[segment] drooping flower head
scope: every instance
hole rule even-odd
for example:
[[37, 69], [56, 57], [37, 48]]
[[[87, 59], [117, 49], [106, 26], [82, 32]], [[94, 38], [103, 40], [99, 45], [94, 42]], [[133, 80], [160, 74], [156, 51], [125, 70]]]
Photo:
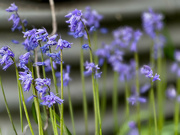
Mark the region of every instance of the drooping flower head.
[[58, 64], [60, 64], [60, 59], [61, 61], [60, 56], [60, 52], [56, 53], [46, 53], [46, 55], [50, 57]]
[[26, 72], [19, 72], [19, 80], [23, 81], [20, 83], [24, 84], [24, 88], [23, 86], [24, 90], [25, 91], [29, 91], [32, 83], [33, 78], [32, 77], [32, 73], [28, 71], [24, 71]]
[[87, 26], [91, 27], [95, 26], [93, 27], [98, 28], [100, 27], [100, 22], [103, 18], [103, 16], [99, 14], [98, 13], [96, 10], [92, 10], [91, 7], [87, 6], [89, 7], [86, 7], [85, 12], [84, 11], [83, 15], [87, 22], [87, 24], [86, 22]]
[[180, 50], [175, 50], [174, 52], [174, 56], [175, 62], [173, 62], [173, 64], [171, 66], [171, 72], [176, 74], [178, 78], [179, 76], [180, 78], [180, 69], [179, 65], [180, 61]]
[[156, 37], [156, 32], [162, 30], [164, 25], [163, 22], [164, 17], [163, 15], [159, 13], [156, 13], [151, 9], [150, 8], [148, 12], [144, 12], [142, 15], [143, 27], [146, 33], [153, 39]]
[[72, 43], [67, 42], [69, 41], [63, 40], [60, 38], [58, 41], [56, 49], [56, 51], [59, 47], [62, 51], [63, 48], [71, 48], [71, 44], [74, 44]]
[[10, 58], [14, 58], [14, 53], [10, 50], [8, 46], [5, 46], [1, 48], [0, 51], [0, 56], [3, 58], [0, 58], [0, 63], [1, 65], [5, 64], [3, 68], [3, 70], [5, 70], [14, 63], [12, 59]]
[[69, 20], [65, 22], [69, 24], [71, 34], [75, 37], [74, 38], [82, 37], [83, 36], [87, 37], [87, 34], [86, 34], [84, 25], [86, 25], [86, 20], [82, 17], [83, 15], [81, 10], [75, 9], [75, 10], [71, 12], [64, 17], [69, 18]]
[[20, 56], [19, 59], [20, 63], [18, 65], [19, 67], [24, 69], [27, 70], [28, 70], [28, 67], [26, 65], [28, 62], [30, 56], [30, 52], [29, 52], [25, 53], [25, 54]]
[[17, 12], [18, 11], [18, 7], [14, 4], [16, 3], [12, 3], [10, 7], [5, 10], [8, 12]]
[[139, 131], [138, 130], [135, 122], [134, 121], [130, 121], [128, 124], [128, 125], [130, 129], [127, 135], [139, 135]]
[[85, 64], [84, 64], [86, 71], [84, 73], [85, 77], [86, 76], [92, 75], [93, 72], [95, 78], [100, 78], [102, 73], [103, 72], [98, 73], [98, 69], [100, 69], [97, 64], [96, 66], [94, 63], [88, 63], [87, 60]]
[[35, 82], [36, 86], [36, 88], [39, 93], [42, 93], [43, 97], [46, 93], [46, 89], [47, 90], [49, 86], [50, 88], [51, 83], [51, 79], [48, 78], [44, 79], [39, 78], [35, 79], [36, 84]]
[[41, 102], [41, 104], [46, 106], [50, 107], [54, 104], [56, 103], [61, 104], [62, 104], [64, 100], [61, 99], [52, 92], [50, 92], [50, 95], [43, 96], [41, 99], [43, 102]]

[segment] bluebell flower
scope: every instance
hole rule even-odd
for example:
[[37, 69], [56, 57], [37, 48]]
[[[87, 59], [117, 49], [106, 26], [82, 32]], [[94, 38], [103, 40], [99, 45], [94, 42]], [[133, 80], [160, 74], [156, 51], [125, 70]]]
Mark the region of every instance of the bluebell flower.
[[85, 64], [84, 64], [86, 71], [84, 71], [84, 75], [87, 76], [92, 75], [93, 72], [95, 78], [100, 78], [102, 73], [103, 72], [98, 73], [98, 69], [100, 69], [97, 64], [96, 66], [94, 63], [88, 63], [87, 60]]
[[160, 80], [159, 76], [161, 76], [156, 73], [153, 78], [153, 81]]
[[48, 95], [44, 96], [40, 99], [44, 101], [42, 102], [41, 103], [41, 104], [49, 107], [50, 108], [53, 104], [58, 103], [58, 104], [62, 104], [64, 100], [61, 99], [57, 96], [53, 94], [55, 93], [51, 92], [50, 91], [50, 95]]
[[47, 45], [51, 47], [52, 46], [57, 45], [57, 43], [56, 39], [58, 35], [59, 34], [54, 34], [56, 35], [52, 35], [51, 37], [48, 37], [48, 40]]
[[5, 46], [1, 48], [0, 51], [0, 56], [3, 58], [0, 58], [0, 63], [1, 65], [5, 64], [3, 68], [3, 70], [5, 70], [14, 63], [12, 59], [13, 57], [14, 59], [14, 53], [8, 48], [10, 47]]
[[58, 41], [56, 49], [56, 51], [59, 47], [62, 51], [63, 48], [71, 48], [71, 44], [74, 44], [72, 43], [67, 42], [69, 41], [63, 40], [60, 38]]
[[82, 44], [82, 49], [86, 50], [90, 48], [88, 44], [84, 44], [83, 46]]
[[18, 11], [18, 7], [14, 4], [16, 3], [12, 3], [10, 7], [5, 10], [8, 12], [17, 12]]
[[60, 52], [56, 53], [46, 53], [46, 55], [52, 58], [56, 63], [60, 64], [60, 59], [61, 61], [60, 56]]
[[36, 84], [35, 82], [36, 86], [36, 90], [44, 96], [46, 94], [46, 90], [47, 90], [49, 86], [50, 88], [51, 83], [51, 79], [48, 78], [44, 79], [39, 78], [35, 79]]
[[153, 39], [156, 37], [156, 32], [160, 31], [161, 30], [162, 30], [164, 25], [162, 19], [163, 21], [164, 17], [163, 15], [159, 13], [156, 13], [151, 9], [150, 8], [148, 12], [144, 12], [142, 15], [143, 27], [146, 33]]
[[106, 28], [100, 28], [100, 32], [103, 34], [107, 34], [108, 33], [108, 29]]
[[30, 56], [30, 52], [28, 52], [23, 55], [19, 56], [19, 59], [20, 63], [18, 65], [19, 67], [24, 69], [25, 70], [29, 70], [27, 66], [25, 65], [29, 63], [28, 62]]
[[170, 99], [175, 99], [177, 97], [177, 93], [175, 88], [173, 87], [175, 86], [168, 86], [167, 90], [166, 91], [166, 96]]
[[86, 22], [87, 26], [91, 27], [94, 26], [95, 28], [99, 28], [100, 26], [100, 22], [103, 18], [103, 16], [99, 14], [98, 13], [96, 10], [92, 10], [91, 7], [87, 6], [89, 7], [86, 7], [85, 12], [84, 11], [83, 15], [87, 22], [87, 24]]
[[174, 52], [174, 56], [175, 62], [172, 63], [171, 68], [171, 72], [176, 74], [178, 78], [179, 76], [180, 78], [180, 69], [179, 65], [180, 61], [180, 51], [179, 50], [175, 50]]
[[48, 38], [48, 33], [46, 29], [44, 28], [42, 29], [37, 29], [36, 34], [35, 32], [36, 38], [39, 42], [40, 41], [46, 42]]
[[133, 95], [131, 96], [127, 99], [130, 104], [131, 102], [131, 105], [136, 105], [138, 101], [139, 102], [142, 103], [146, 103], [147, 100], [145, 100], [147, 99], [136, 95]]
[[17, 40], [12, 40], [11, 39], [12, 43], [17, 44], [19, 44], [19, 41]]
[[13, 25], [11, 29], [13, 31], [16, 29], [21, 29], [17, 27], [21, 26], [20, 25], [19, 22], [20, 24], [20, 19], [18, 15], [16, 14], [12, 14], [8, 20], [9, 21], [13, 20], [11, 21], [13, 21]]
[[151, 68], [149, 66], [145, 65], [141, 68], [141, 73], [145, 75], [146, 77], [151, 78], [153, 77], [153, 72]]
[[135, 122], [134, 121], [130, 121], [128, 124], [130, 129], [127, 135], [139, 135], [139, 131], [138, 130]]
[[137, 52], [137, 44], [142, 35], [142, 32], [140, 30], [136, 30], [134, 33], [134, 39], [131, 44], [131, 49], [130, 50], [134, 52]]
[[30, 72], [24, 71], [26, 72], [19, 72], [19, 80], [23, 81], [20, 83], [24, 84], [24, 88], [23, 86], [24, 90], [25, 91], [29, 91], [33, 80], [32, 75], [32, 73]]
[[115, 54], [111, 54], [108, 60], [108, 62], [112, 65], [117, 63], [115, 62], [122, 62], [123, 58], [124, 52], [123, 52], [119, 50], [115, 50], [114, 53]]
[[84, 24], [85, 26], [87, 22], [86, 21], [82, 16], [83, 16], [83, 15], [81, 10], [75, 9], [75, 10], [71, 12], [64, 17], [69, 18], [69, 20], [65, 22], [68, 23], [69, 23], [70, 30], [73, 34], [74, 38], [82, 37], [83, 36], [87, 37], [87, 33], [85, 32], [85, 28]]
[[151, 88], [151, 84], [149, 83], [148, 83], [144, 84], [144, 85], [140, 87], [140, 93], [144, 93], [150, 89]]
[[[68, 64], [66, 67], [66, 70], [63, 70], [63, 86], [68, 86], [70, 80], [71, 82], [72, 78], [71, 80], [69, 73], [70, 75], [70, 67]], [[60, 82], [58, 82], [58, 86], [61, 86], [61, 73], [60, 72], [56, 72], [56, 74], [55, 74], [58, 79], [56, 79]]]
[[106, 45], [105, 43], [102, 43], [102, 47], [98, 49], [95, 51], [95, 55], [98, 56], [99, 60], [99, 63], [98, 63], [101, 67], [103, 64], [105, 59], [109, 59], [110, 55], [111, 57], [110, 51], [112, 50], [110, 45]]
[[49, 46], [50, 45], [46, 44], [43, 46], [39, 48], [42, 50], [42, 53], [47, 53], [48, 50], [49, 52]]

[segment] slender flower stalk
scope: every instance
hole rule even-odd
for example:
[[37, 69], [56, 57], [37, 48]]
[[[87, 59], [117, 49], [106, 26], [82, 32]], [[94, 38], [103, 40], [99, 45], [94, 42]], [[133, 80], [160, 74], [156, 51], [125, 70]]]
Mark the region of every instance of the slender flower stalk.
[[72, 105], [71, 98], [69, 84], [68, 86], [68, 94], [69, 106], [70, 114], [72, 123], [73, 131], [73, 135], [76, 135], [75, 125], [74, 122], [74, 118]]
[[[63, 100], [64, 99], [63, 96], [63, 56], [62, 49], [60, 49], [61, 53], [60, 52], [61, 61], [59, 62], [61, 62], [60, 66], [61, 80], [61, 99]], [[61, 104], [61, 108], [60, 113], [61, 114], [60, 119], [60, 127], [61, 125], [60, 130], [60, 134], [63, 135], [63, 120], [64, 122], [63, 117], [63, 104]]]
[[[85, 126], [85, 134], [88, 135], [88, 110], [87, 103], [86, 92], [85, 85], [84, 70], [84, 60], [83, 49], [81, 49], [80, 61], [81, 79], [82, 85], [83, 99], [83, 110], [84, 114]], [[83, 44], [83, 38], [81, 38], [81, 44]]]
[[[0, 83], [3, 95], [4, 99], [7, 112], [10, 120], [13, 127], [13, 129], [16, 135], [18, 135], [16, 129], [14, 125], [14, 123], [12, 119], [12, 118], [8, 105], [5, 94], [4, 89], [2, 83], [1, 76], [0, 78]], [[0, 131], [0, 133], [1, 133], [1, 132]]]
[[113, 95], [112, 99], [113, 101], [112, 100], [113, 105], [111, 106], [113, 106], [113, 110], [114, 124], [114, 134], [116, 134], [118, 130], [118, 117], [117, 113], [118, 103], [118, 93], [117, 88], [118, 90], [117, 86], [118, 88], [118, 74], [115, 70], [114, 73], [114, 81], [113, 79], [114, 84], [113, 87], [114, 85], [113, 90]]
[[126, 109], [125, 113], [126, 115], [126, 119], [128, 122], [129, 118], [129, 105], [128, 100], [127, 100], [130, 95], [129, 93], [128, 82], [126, 78], [125, 83], [125, 97]]
[[[21, 96], [24, 109], [27, 121], [28, 121], [28, 124], [32, 135], [34, 135], [34, 132], [32, 128], [28, 113], [27, 108], [26, 106], [24, 97], [22, 87], [20, 83], [19, 78], [18, 70], [16, 65], [15, 63], [15, 68], [17, 80], [17, 82], [20, 92]], [[15, 61], [15, 59], [13, 58], [14, 63]]]

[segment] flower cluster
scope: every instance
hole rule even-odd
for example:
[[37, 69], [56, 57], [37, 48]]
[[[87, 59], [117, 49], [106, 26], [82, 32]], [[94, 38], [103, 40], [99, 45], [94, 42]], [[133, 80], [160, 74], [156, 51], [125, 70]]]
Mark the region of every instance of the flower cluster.
[[43, 97], [46, 93], [46, 90], [50, 87], [51, 83], [51, 79], [48, 78], [44, 79], [39, 78], [35, 79], [36, 84], [35, 82], [36, 86], [36, 90], [40, 93], [41, 93]]
[[94, 26], [95, 28], [99, 28], [100, 24], [99, 23], [103, 18], [103, 16], [98, 14], [96, 10], [92, 10], [91, 7], [87, 6], [89, 7], [86, 7], [85, 12], [84, 11], [83, 15], [87, 22], [87, 24], [86, 22], [87, 26], [92, 27]]
[[19, 80], [23, 81], [20, 83], [24, 84], [24, 88], [23, 86], [24, 90], [25, 91], [29, 91], [33, 80], [32, 74], [33, 73], [29, 71], [25, 71], [23, 72], [19, 72]]
[[100, 78], [102, 73], [101, 71], [99, 74], [97, 70], [101, 68], [98, 67], [98, 65], [96, 65], [93, 63], [89, 63], [86, 61], [85, 65], [84, 63], [85, 69], [88, 70], [84, 72], [85, 77], [86, 76], [90, 76], [88, 75], [94, 74], [95, 79], [96, 78]]
[[14, 59], [14, 53], [8, 48], [10, 47], [5, 46], [1, 48], [0, 51], [0, 56], [2, 56], [2, 58], [0, 58], [0, 63], [1, 65], [5, 64], [5, 67], [4, 65], [3, 70], [5, 70], [14, 63], [12, 59], [13, 57]]
[[62, 51], [63, 49], [64, 48], [71, 48], [71, 44], [73, 44], [68, 42], [69, 41], [63, 40], [60, 38], [58, 41], [58, 43], [56, 49], [56, 51], [59, 47]]
[[15, 29], [22, 30], [22, 28], [21, 23], [25, 26], [27, 25], [27, 21], [25, 19], [21, 22], [21, 20], [17, 12], [18, 12], [18, 7], [14, 4], [16, 3], [12, 3], [10, 7], [5, 10], [8, 12], [16, 12], [12, 14], [8, 20], [9, 21], [13, 20], [11, 21], [13, 21], [13, 25], [11, 29], [13, 32]]
[[141, 68], [141, 73], [145, 75], [147, 78], [153, 78], [152, 82], [153, 81], [160, 80], [159, 76], [161, 76], [156, 73], [153, 77], [153, 72], [151, 68], [149, 66], [145, 65]]
[[29, 70], [27, 66], [26, 65], [28, 62], [30, 56], [30, 52], [29, 52], [25, 53], [25, 54], [20, 56], [19, 59], [20, 63], [17, 65], [21, 68], [22, 68], [27, 71]]
[[83, 36], [87, 37], [87, 35], [85, 31], [85, 27], [84, 25], [86, 24], [86, 20], [82, 17], [83, 15], [82, 11], [77, 9], [75, 9], [75, 10], [71, 12], [64, 17], [69, 18], [69, 20], [65, 22], [68, 23], [69, 23], [70, 31], [71, 31], [73, 36], [74, 36], [74, 38], [82, 37]]

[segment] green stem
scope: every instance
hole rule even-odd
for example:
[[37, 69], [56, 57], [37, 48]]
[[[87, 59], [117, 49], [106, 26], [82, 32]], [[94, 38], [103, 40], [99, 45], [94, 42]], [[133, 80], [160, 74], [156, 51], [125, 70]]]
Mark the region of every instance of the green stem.
[[113, 112], [114, 124], [114, 134], [116, 134], [118, 130], [118, 118], [117, 114], [118, 102], [118, 93], [117, 88], [118, 90], [117, 86], [118, 88], [118, 73], [114, 71], [114, 79], [113, 83], [114, 81], [113, 88], [113, 95], [112, 99], [113, 101], [112, 102], [113, 106], [112, 104], [113, 108]]
[[[163, 111], [164, 113], [163, 108], [164, 108], [163, 105], [164, 107], [163, 101], [163, 97], [164, 97], [162, 93], [163, 93], [162, 84], [163, 80], [159, 81], [157, 81], [157, 98], [158, 102], [157, 100], [158, 108], [158, 125], [159, 133], [157, 134], [161, 135], [162, 128], [163, 128], [164, 115]], [[161, 48], [159, 48], [158, 51], [157, 67], [157, 71], [160, 76], [161, 76], [163, 72], [162, 71], [162, 61]]]
[[[38, 121], [38, 123], [39, 135], [43, 135], [43, 131], [41, 117], [40, 109], [39, 105], [38, 96], [37, 92], [35, 88], [35, 84], [33, 82], [32, 87], [33, 95], [37, 96], [33, 98], [35, 99], [34, 100], [36, 112]], [[33, 67], [31, 67], [32, 71], [32, 76], [34, 79], [34, 72]]]
[[68, 84], [68, 94], [69, 106], [70, 114], [72, 123], [73, 131], [73, 135], [76, 135], [76, 132], [74, 122], [74, 118], [72, 105], [71, 98], [70, 89]]
[[[98, 116], [97, 105], [96, 96], [97, 98], [96, 94], [95, 85], [94, 73], [92, 73], [92, 82], [93, 94], [94, 106], [95, 120], [95, 135], [96, 135], [100, 134], [98, 132], [99, 127], [98, 129]], [[84, 24], [87, 35], [88, 39], [89, 47], [92, 48], [91, 45], [90, 37], [88, 31], [87, 27], [86, 27]], [[92, 49], [90, 49], [90, 62], [93, 63], [93, 58]]]
[[[61, 73], [60, 71], [61, 75], [61, 99], [63, 100], [64, 99], [63, 96], [63, 56], [62, 49], [60, 49], [61, 53], [60, 52], [61, 62], [60, 69]], [[61, 113], [60, 122], [60, 127], [61, 125], [60, 132], [61, 134], [59, 135], [63, 135], [63, 120], [64, 122], [63, 117], [63, 104], [61, 104], [61, 110], [59, 111], [61, 111], [60, 115]]]
[[[81, 49], [80, 61], [81, 79], [82, 85], [83, 99], [83, 110], [84, 114], [85, 126], [85, 135], [88, 135], [88, 110], [87, 103], [86, 92], [85, 85], [84, 70], [84, 60], [83, 49]], [[81, 38], [81, 46], [83, 43], [83, 38]]]
[[[179, 105], [178, 101], [176, 101], [175, 106], [175, 110], [174, 114], [175, 112], [174, 117], [174, 122], [175, 126], [174, 131], [175, 129], [175, 135], [179, 135], [178, 134], [179, 125], [178, 127], [179, 123]], [[177, 82], [176, 86], [177, 84], [177, 94], [180, 94], [180, 79], [178, 76]]]
[[54, 114], [51, 106], [49, 109], [50, 113], [50, 117], [51, 121], [54, 134], [55, 135], [56, 135], [57, 128], [56, 130], [55, 126], [54, 117], [53, 118]]
[[[94, 31], [93, 35], [94, 43], [94, 50], [97, 50], [98, 49], [97, 38], [97, 31]], [[95, 64], [98, 64], [98, 57], [96, 55], [94, 58]]]
[[58, 135], [57, 125], [56, 120], [56, 116], [55, 105], [53, 105], [53, 110], [54, 122], [54, 128], [55, 132], [54, 130], [55, 134], [56, 135]]
[[126, 116], [126, 120], [129, 120], [129, 103], [127, 99], [129, 96], [130, 95], [129, 92], [128, 83], [126, 78], [125, 83], [125, 97], [126, 109], [126, 113], [125, 111]]
[[106, 101], [107, 103], [106, 99], [107, 101], [106, 97], [107, 99], [106, 94], [106, 85], [107, 87], [106, 82], [107, 84], [106, 80], [107, 82], [106, 76], [107, 78], [107, 62], [105, 61], [103, 65], [103, 72], [102, 76], [103, 80], [103, 90], [102, 94], [101, 107], [101, 115], [103, 120], [105, 114], [106, 108]]
[[3, 95], [4, 99], [7, 112], [10, 120], [13, 127], [13, 129], [16, 135], [18, 135], [15, 127], [12, 119], [10, 111], [8, 105], [5, 94], [4, 89], [2, 84], [1, 77], [0, 78], [0, 83]]
[[[17, 80], [17, 83], [20, 90], [22, 101], [25, 113], [28, 124], [32, 135], [34, 135], [34, 134], [31, 124], [28, 113], [27, 108], [26, 106], [24, 97], [22, 88], [21, 84], [19, 80], [19, 76], [18, 71], [16, 64], [15, 64], [15, 68]], [[15, 62], [15, 60], [13, 57], [14, 64]]]
[[[135, 51], [134, 56], [136, 63], [136, 93], [139, 94], [139, 62], [138, 53], [136, 52]], [[138, 101], [137, 106], [137, 120], [138, 126], [139, 134], [141, 134], [141, 125], [140, 110], [140, 104]]]

